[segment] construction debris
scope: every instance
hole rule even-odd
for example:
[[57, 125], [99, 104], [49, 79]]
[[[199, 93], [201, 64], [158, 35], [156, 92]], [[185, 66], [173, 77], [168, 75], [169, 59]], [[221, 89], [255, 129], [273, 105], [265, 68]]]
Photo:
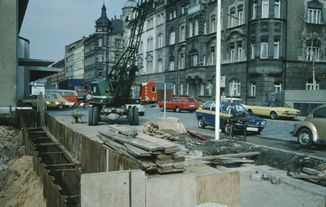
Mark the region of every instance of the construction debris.
[[181, 148], [176, 144], [170, 142], [166, 140], [157, 138], [143, 133], [126, 133], [127, 129], [126, 129], [121, 126], [111, 127], [105, 131], [99, 132], [99, 136], [103, 141], [107, 145], [111, 148], [115, 150], [119, 153], [129, 158], [139, 165], [141, 169], [142, 169], [148, 173], [158, 173], [162, 174], [166, 173], [183, 172], [185, 167], [185, 157], [179, 153]]
[[325, 187], [326, 183], [326, 174], [324, 171], [320, 171], [313, 169], [305, 167], [303, 167], [300, 172], [294, 173], [296, 172], [289, 172], [288, 175], [294, 178], [305, 180], [311, 182], [318, 184], [324, 185]]

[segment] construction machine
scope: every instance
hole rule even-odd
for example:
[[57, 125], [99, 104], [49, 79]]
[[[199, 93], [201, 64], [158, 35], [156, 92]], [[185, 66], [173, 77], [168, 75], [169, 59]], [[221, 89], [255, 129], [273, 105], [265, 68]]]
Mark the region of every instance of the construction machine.
[[141, 109], [140, 100], [140, 93], [141, 85], [135, 85], [136, 74], [138, 71], [136, 64], [136, 59], [146, 17], [154, 5], [154, 0], [139, 0], [137, 4], [133, 7], [132, 18], [126, 19], [126, 21], [130, 30], [130, 37], [124, 51], [112, 68], [112, 69], [106, 72], [106, 78], [94, 81], [90, 83], [90, 93], [87, 98], [90, 105], [88, 115], [88, 125], [96, 125], [100, 119], [101, 115], [106, 115], [111, 120], [115, 120], [121, 117], [127, 117], [129, 125], [138, 125], [139, 122], [139, 109]]

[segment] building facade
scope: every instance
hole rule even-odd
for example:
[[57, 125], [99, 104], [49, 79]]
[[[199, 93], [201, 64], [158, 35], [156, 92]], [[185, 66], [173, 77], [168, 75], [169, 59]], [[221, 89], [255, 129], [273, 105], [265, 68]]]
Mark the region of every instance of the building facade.
[[84, 79], [84, 42], [86, 38], [83, 38], [69, 45], [65, 46], [65, 79]]
[[[222, 95], [241, 98], [251, 105], [266, 100], [277, 100], [283, 102], [289, 102], [290, 96], [285, 92], [295, 90], [299, 93], [305, 94], [310, 91], [321, 91], [326, 90], [326, 41], [325, 37], [326, 7], [326, 0], [222, 0], [222, 9], [221, 18], [222, 22], [221, 75], [225, 77], [225, 86], [222, 91]], [[145, 27], [142, 39], [143, 43], [139, 49], [139, 61], [142, 68], [142, 74], [140, 82], [155, 81], [173, 82], [175, 86], [175, 95], [184, 96], [193, 96], [201, 98], [212, 98], [215, 94], [216, 43], [217, 0], [168, 0], [161, 2], [161, 6], [156, 6], [148, 17], [146, 23], [154, 25], [150, 27]], [[164, 25], [159, 25], [155, 19], [163, 10]], [[310, 102], [303, 97], [302, 102]], [[160, 33], [164, 34], [161, 39]], [[159, 26], [163, 30], [158, 30]], [[162, 55], [157, 51], [162, 51]], [[321, 101], [326, 99], [321, 97]]]
[[87, 81], [91, 81], [97, 79], [103, 78], [107, 72], [111, 69], [121, 55], [124, 47], [123, 42], [123, 24], [121, 19], [116, 18], [109, 20], [107, 16], [105, 4], [104, 6], [103, 4], [101, 16], [96, 22], [95, 29], [96, 27], [96, 32], [85, 39], [84, 44], [84, 66], [85, 70], [84, 75], [84, 79]]

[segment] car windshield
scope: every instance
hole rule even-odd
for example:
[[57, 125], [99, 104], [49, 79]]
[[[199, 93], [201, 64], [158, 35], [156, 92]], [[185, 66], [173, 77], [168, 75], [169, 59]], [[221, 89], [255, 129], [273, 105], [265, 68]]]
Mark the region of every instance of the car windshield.
[[186, 98], [187, 102], [195, 102], [197, 101], [193, 98], [187, 98], [187, 100]]
[[237, 115], [245, 113], [247, 113], [245, 109], [241, 104], [227, 103], [223, 103], [221, 106], [221, 112], [226, 113], [231, 113], [233, 115]]

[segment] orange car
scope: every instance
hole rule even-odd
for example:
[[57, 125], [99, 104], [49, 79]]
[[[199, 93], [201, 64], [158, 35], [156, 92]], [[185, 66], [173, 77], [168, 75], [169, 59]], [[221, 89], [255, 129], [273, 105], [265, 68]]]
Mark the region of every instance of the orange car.
[[[175, 97], [167, 101], [166, 102], [166, 110], [172, 110], [176, 112], [187, 111], [191, 112], [191, 113], [195, 111], [199, 108], [200, 104], [195, 98], [189, 97]], [[159, 107], [162, 112], [164, 109], [164, 101], [160, 101], [162, 102], [159, 102]]]

